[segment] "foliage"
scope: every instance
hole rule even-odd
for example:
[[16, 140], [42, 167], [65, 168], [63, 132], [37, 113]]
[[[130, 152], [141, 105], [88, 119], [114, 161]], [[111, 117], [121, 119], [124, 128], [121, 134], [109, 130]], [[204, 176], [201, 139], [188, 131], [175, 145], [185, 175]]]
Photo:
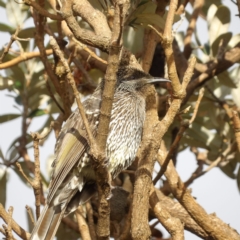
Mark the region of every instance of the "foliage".
[[[198, 60], [199, 69], [195, 69], [195, 77], [199, 76], [200, 67], [210, 68], [209, 78], [203, 82], [205, 93], [200, 105], [196, 118], [179, 143], [177, 151], [179, 152], [187, 148], [192, 149], [200, 149], [207, 154], [203, 160], [205, 165], [210, 165], [220, 157], [222, 159], [217, 166], [229, 177], [235, 179], [240, 191], [240, 170], [239, 165], [240, 159], [230, 110], [235, 109], [239, 114], [240, 104], [240, 86], [239, 81], [240, 61], [223, 69], [210, 69], [221, 61], [225, 52], [235, 47], [240, 41], [240, 34], [235, 35], [228, 30], [232, 20], [229, 8], [224, 5], [224, 1], [218, 1], [206, 1], [200, 14], [208, 27], [204, 31], [208, 33], [204, 41], [200, 40], [202, 30], [196, 27], [193, 32], [194, 40], [191, 44], [192, 52]], [[22, 168], [27, 176], [32, 178], [33, 174], [32, 170], [27, 163], [23, 153], [23, 148], [27, 154], [32, 145], [32, 139], [28, 131], [29, 126], [34, 119], [44, 115], [48, 117], [36, 131], [41, 133], [50, 129], [51, 122], [58, 117], [60, 113], [64, 115], [71, 106], [65, 106], [64, 97], [72, 94], [71, 89], [61, 82], [63, 78], [58, 72], [61, 67], [55, 56], [50, 55], [41, 62], [37, 56], [2, 69], [0, 77], [0, 90], [9, 91], [8, 98], [14, 98], [14, 107], [18, 110], [18, 114], [10, 112], [0, 116], [0, 123], [10, 122], [14, 119], [21, 118], [22, 123], [20, 136], [15, 136], [5, 153], [0, 150], [0, 186], [1, 190], [0, 201], [5, 206], [8, 176], [7, 167], [12, 168], [27, 186], [27, 181], [15, 165], [16, 161], [20, 162]], [[14, 34], [19, 27], [18, 38], [4, 57], [3, 63], [7, 63], [26, 53], [32, 53], [39, 50], [38, 36], [39, 32], [33, 22], [37, 20], [36, 11], [31, 11], [27, 4], [19, 4], [13, 0], [0, 1], [0, 6], [7, 14], [7, 21], [0, 20], [0, 28], [2, 32]], [[153, 1], [131, 1], [123, 37], [125, 46], [140, 59], [145, 47], [142, 40], [144, 35], [149, 29], [149, 25], [153, 25], [163, 30], [168, 12], [161, 16], [155, 13], [156, 5]], [[86, 57], [86, 45], [77, 44], [73, 47], [67, 46], [69, 53], [65, 52], [65, 57], [68, 58], [75, 81], [81, 96], [86, 97], [91, 94], [103, 75], [107, 65], [95, 64], [90, 61], [91, 56]], [[174, 121], [164, 138], [167, 148], [169, 149], [175, 137], [174, 132], [180, 128], [182, 119], [191, 119], [200, 88], [196, 88], [194, 92], [182, 106], [182, 111], [188, 106], [192, 106], [191, 110], [178, 116]], [[61, 30], [59, 22], [48, 19], [45, 24], [44, 42], [46, 49], [50, 49], [48, 41], [50, 34], [66, 39], [67, 33]], [[110, 7], [103, 4], [108, 1], [92, 1], [94, 6], [107, 15], [111, 26]], [[61, 95], [56, 89], [56, 85], [49, 75], [45, 61], [46, 59], [50, 64], [50, 68], [55, 71], [60, 88], [65, 93]], [[176, 38], [180, 49], [184, 49], [186, 32], [179, 32], [177, 28]], [[93, 28], [83, 17], [78, 19], [78, 24], [87, 31]], [[107, 55], [103, 50], [90, 48], [91, 53], [97, 52], [102, 59], [106, 61]], [[63, 233], [57, 235], [57, 239], [64, 239], [69, 230], [62, 229]], [[48, 2], [46, 3], [45, 10], [54, 11]], [[186, 19], [190, 21], [191, 12], [186, 12]], [[166, 94], [166, 90], [157, 89], [158, 93]], [[180, 16], [176, 13], [175, 22], [179, 22]], [[4, 46], [1, 47], [0, 56], [4, 53]], [[73, 44], [72, 36], [66, 40]], [[67, 102], [72, 104], [73, 98]], [[45, 185], [49, 184], [45, 178]], [[161, 116], [161, 108], [158, 112]], [[228, 148], [227, 154], [223, 155]], [[77, 238], [74, 233], [73, 239]]]

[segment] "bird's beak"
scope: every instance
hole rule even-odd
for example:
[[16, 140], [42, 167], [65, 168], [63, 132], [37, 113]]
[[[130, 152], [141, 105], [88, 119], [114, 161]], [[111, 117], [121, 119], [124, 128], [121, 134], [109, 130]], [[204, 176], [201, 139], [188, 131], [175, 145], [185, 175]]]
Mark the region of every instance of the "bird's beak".
[[162, 82], [172, 82], [168, 79], [162, 78], [154, 78], [150, 79], [149, 83], [153, 83]]

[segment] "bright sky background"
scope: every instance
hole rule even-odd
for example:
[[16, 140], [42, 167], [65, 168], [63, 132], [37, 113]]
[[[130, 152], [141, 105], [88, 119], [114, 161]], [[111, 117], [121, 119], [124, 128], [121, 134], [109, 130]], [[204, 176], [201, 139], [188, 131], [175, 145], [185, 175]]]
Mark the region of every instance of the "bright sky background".
[[[218, 217], [240, 232], [240, 196], [237, 187], [236, 181], [229, 178], [217, 168], [216, 168], [194, 182], [191, 186], [192, 194], [200, 205], [209, 213], [216, 213]], [[27, 229], [26, 213], [25, 206], [28, 205], [34, 207], [34, 198], [32, 189], [23, 184], [19, 177], [9, 168], [9, 180], [7, 187], [7, 201], [6, 208], [13, 205], [14, 209], [13, 217], [23, 228]], [[0, 131], [1, 135], [0, 142], [0, 146], [4, 154], [15, 137], [20, 135], [21, 129], [21, 123], [20, 119], [16, 119], [4, 124], [0, 124]], [[179, 154], [177, 169], [183, 181], [187, 180], [196, 167], [195, 157], [187, 150]], [[40, 159], [42, 163], [41, 168], [42, 172], [46, 172], [46, 160], [53, 152], [55, 140], [53, 134], [50, 135], [52, 136], [48, 139], [43, 148], [40, 146]], [[18, 113], [17, 109], [13, 107], [14, 103], [12, 98], [5, 96], [9, 93], [6, 91], [0, 91], [0, 115], [8, 113]], [[239, 29], [240, 20], [235, 15], [237, 13], [237, 8], [230, 0], [225, 0], [224, 2], [231, 10], [233, 22], [229, 29], [236, 34]], [[33, 121], [28, 131], [36, 131], [44, 121], [45, 117], [40, 117]], [[9, 42], [10, 36], [11, 35], [0, 32], [0, 47]], [[205, 42], [207, 27], [200, 18], [198, 23], [204, 33], [200, 35], [201, 40]], [[196, 240], [200, 238], [187, 232], [186, 231], [185, 240]], [[6, 17], [1, 7], [0, 9], [1, 18], [0, 22], [7, 22]], [[180, 29], [186, 29], [187, 24], [186, 19]], [[32, 149], [29, 153], [32, 159], [33, 157], [33, 153]], [[2, 220], [0, 220], [0, 224], [2, 224]]]

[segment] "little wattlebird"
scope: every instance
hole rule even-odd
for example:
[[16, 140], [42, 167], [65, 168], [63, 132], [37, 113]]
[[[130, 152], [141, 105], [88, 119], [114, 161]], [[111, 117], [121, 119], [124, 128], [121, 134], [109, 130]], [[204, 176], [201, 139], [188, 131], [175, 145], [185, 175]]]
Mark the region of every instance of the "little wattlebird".
[[[81, 204], [89, 200], [96, 191], [95, 174], [91, 158], [88, 153], [89, 149], [86, 133], [83, 122], [78, 109], [76, 109], [68, 119], [60, 132], [55, 148], [55, 159], [52, 165], [53, 169], [46, 204], [31, 234], [30, 240], [49, 240], [53, 239], [60, 223], [62, 218], [75, 210]], [[117, 75], [117, 83], [112, 107], [110, 124], [106, 147], [107, 165], [108, 170], [114, 178], [124, 169], [131, 165], [135, 157], [141, 141], [143, 126], [145, 118], [145, 100], [141, 92], [141, 88], [145, 85], [151, 83], [165, 81], [170, 81], [162, 78], [155, 79], [142, 71], [127, 67], [119, 69]], [[83, 102], [85, 110], [93, 135], [96, 136], [103, 87], [104, 81], [102, 81], [91, 96]]]

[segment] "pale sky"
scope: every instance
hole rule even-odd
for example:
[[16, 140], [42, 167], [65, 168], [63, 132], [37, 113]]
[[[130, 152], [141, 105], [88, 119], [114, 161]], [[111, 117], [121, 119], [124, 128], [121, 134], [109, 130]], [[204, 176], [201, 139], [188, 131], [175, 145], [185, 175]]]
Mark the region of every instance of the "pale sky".
[[[238, 191], [236, 181], [229, 178], [217, 168], [216, 168], [197, 180], [190, 186], [192, 190], [192, 194], [200, 205], [209, 213], [216, 213], [218, 217], [240, 232], [240, 195]], [[19, 177], [11, 170], [9, 168], [9, 181], [7, 187], [7, 201], [6, 208], [13, 205], [14, 209], [13, 217], [23, 228], [28, 229], [26, 219], [26, 213], [25, 206], [28, 205], [34, 207], [34, 198], [32, 189], [23, 184]], [[16, 119], [4, 124], [0, 125], [1, 138], [0, 139], [0, 146], [4, 153], [5, 153], [8, 147], [15, 137], [20, 135], [21, 127], [21, 123], [20, 119]], [[196, 168], [195, 157], [187, 150], [179, 154], [177, 169], [183, 181], [187, 179]], [[55, 140], [52, 133], [51, 136], [47, 141], [44, 146], [40, 148], [40, 159], [42, 163], [41, 168], [42, 172], [46, 172], [46, 160], [53, 152]], [[1, 106], [0, 111], [0, 115], [7, 113], [18, 113], [17, 109], [13, 107], [14, 102], [13, 102], [12, 98], [5, 96], [10, 92], [4, 91], [0, 91], [0, 100]], [[237, 14], [237, 9], [230, 0], [225, 0], [224, 4], [231, 8], [233, 23], [230, 27], [230, 32], [239, 33], [239, 28], [240, 20], [233, 15]], [[45, 117], [39, 117], [33, 121], [28, 131], [36, 131], [44, 121]], [[1, 33], [0, 47], [9, 42], [10, 35]], [[187, 232], [186, 231], [185, 240], [197, 240], [199, 238]], [[200, 34], [200, 38], [204, 41], [205, 35], [204, 33], [206, 28], [202, 21], [198, 21], [204, 34]], [[1, 18], [0, 22], [6, 23], [6, 20], [5, 14], [0, 7]], [[185, 29], [187, 25], [186, 20], [185, 20], [180, 29]], [[29, 153], [33, 159], [33, 153], [32, 149]], [[2, 224], [2, 220], [0, 220], [0, 224]]]

